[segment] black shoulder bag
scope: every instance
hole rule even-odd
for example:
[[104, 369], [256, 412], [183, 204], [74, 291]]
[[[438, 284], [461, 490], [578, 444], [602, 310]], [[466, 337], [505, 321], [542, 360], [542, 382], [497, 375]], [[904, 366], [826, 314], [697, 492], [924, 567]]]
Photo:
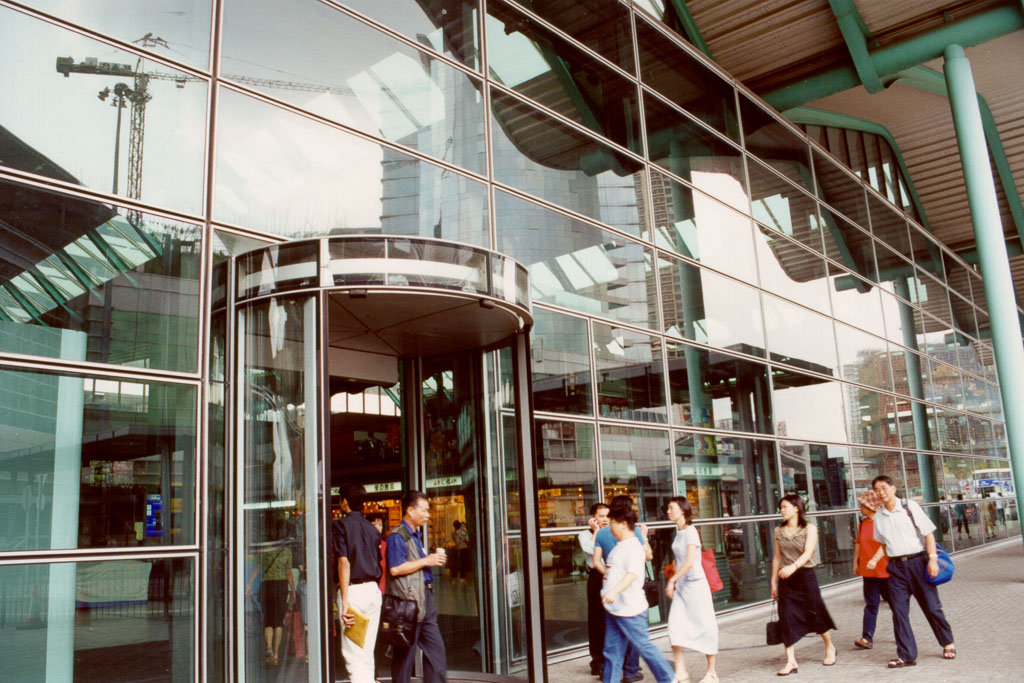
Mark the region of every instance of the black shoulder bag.
[[[415, 600], [407, 599], [397, 595], [385, 593], [383, 597], [380, 620], [380, 637], [383, 642], [392, 646], [406, 649], [412, 646], [418, 621], [417, 604]], [[410, 551], [416, 550], [415, 545], [405, 529], [400, 527], [397, 532], [405, 540]], [[388, 581], [394, 580], [389, 576]]]

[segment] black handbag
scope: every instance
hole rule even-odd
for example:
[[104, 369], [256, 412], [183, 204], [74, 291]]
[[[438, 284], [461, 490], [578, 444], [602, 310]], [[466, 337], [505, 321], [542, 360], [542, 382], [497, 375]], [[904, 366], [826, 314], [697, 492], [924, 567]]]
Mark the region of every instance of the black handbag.
[[417, 605], [415, 601], [405, 599], [395, 595], [385, 594], [382, 602], [380, 622], [380, 638], [384, 643], [397, 647], [408, 648], [412, 646], [417, 624]]
[[657, 581], [655, 581], [645, 570], [645, 579], [643, 585], [643, 590], [649, 607], [657, 607], [660, 603], [660, 587]]
[[767, 645], [776, 645], [782, 643], [782, 633], [781, 624], [777, 616], [775, 606], [777, 605], [773, 599], [772, 608], [772, 618], [766, 625], [766, 641]]

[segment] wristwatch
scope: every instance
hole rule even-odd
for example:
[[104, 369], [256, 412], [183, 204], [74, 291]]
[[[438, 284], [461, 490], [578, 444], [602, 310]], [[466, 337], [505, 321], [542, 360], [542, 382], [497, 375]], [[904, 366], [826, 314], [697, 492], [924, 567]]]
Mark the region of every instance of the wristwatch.
[[938, 556], [937, 553], [931, 553], [927, 556], [931, 559], [937, 559]]

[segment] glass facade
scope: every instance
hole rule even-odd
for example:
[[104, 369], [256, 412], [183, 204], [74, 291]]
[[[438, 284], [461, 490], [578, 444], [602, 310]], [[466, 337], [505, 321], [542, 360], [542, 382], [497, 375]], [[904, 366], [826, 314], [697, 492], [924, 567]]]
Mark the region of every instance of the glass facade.
[[[150, 681], [152, 670], [109, 670], [102, 662], [136, 649], [163, 680], [270, 680], [259, 643], [258, 568], [268, 554], [287, 553], [307, 610], [289, 681], [323, 681], [331, 675], [329, 533], [308, 511], [325, 506], [316, 415], [368, 414], [372, 394], [374, 422], [344, 437], [380, 458], [378, 491], [391, 492], [387, 474], [400, 469], [401, 389], [331, 385], [328, 409], [307, 380], [325, 341], [316, 331], [330, 305], [306, 291], [321, 276], [305, 243], [275, 248], [273, 273], [298, 294], [259, 300], [266, 264], [236, 257], [261, 246], [309, 237], [379, 234], [436, 239], [495, 250], [529, 269], [534, 322], [530, 342], [538, 529], [521, 528], [517, 442], [507, 349], [423, 371], [425, 450], [458, 439], [501, 456], [477, 465], [426, 459], [422, 476], [445, 524], [467, 512], [507, 590], [476, 595], [469, 611], [449, 592], [451, 621], [486, 643], [452, 660], [459, 668], [524, 677], [529, 622], [516, 593], [529, 533], [538, 535], [545, 648], [550, 653], [586, 643], [585, 563], [576, 538], [593, 503], [627, 492], [653, 531], [655, 577], [670, 559], [671, 527], [661, 507], [674, 494], [689, 497], [727, 589], [714, 594], [719, 610], [766, 600], [777, 502], [785, 492], [803, 495], [821, 533], [820, 582], [849, 580], [857, 496], [881, 473], [932, 511], [947, 545], [959, 550], [1020, 532], [980, 274], [921, 228], [891, 150], [872, 136], [792, 127], [649, 14], [613, 0], [565, 1], [299, 2], [178, 2], [175, 12], [124, 12], [121, 3], [0, 2], [10, 97], [0, 99], [0, 579], [6, 607], [0, 618], [0, 667], [9, 681]], [[463, 403], [486, 416], [466, 432]], [[452, 288], [442, 276], [421, 274], [420, 285]], [[446, 390], [452, 377], [466, 377], [469, 395]], [[667, 619], [664, 604], [649, 613], [652, 627]], [[481, 265], [479, 288], [500, 278]], [[227, 304], [235, 294], [255, 297], [237, 310]], [[366, 275], [334, 271], [331, 285]]]

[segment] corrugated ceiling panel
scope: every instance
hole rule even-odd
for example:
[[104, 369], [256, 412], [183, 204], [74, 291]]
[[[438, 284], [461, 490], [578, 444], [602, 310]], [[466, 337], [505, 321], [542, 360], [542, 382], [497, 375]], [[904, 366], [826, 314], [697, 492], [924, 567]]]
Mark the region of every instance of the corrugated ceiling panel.
[[687, 4], [716, 61], [735, 76], [754, 88], [751, 81], [766, 73], [778, 74], [806, 68], [807, 62], [818, 63], [820, 54], [836, 52], [828, 60], [846, 57], [844, 43], [827, 2], [807, 0], [692, 0]]

